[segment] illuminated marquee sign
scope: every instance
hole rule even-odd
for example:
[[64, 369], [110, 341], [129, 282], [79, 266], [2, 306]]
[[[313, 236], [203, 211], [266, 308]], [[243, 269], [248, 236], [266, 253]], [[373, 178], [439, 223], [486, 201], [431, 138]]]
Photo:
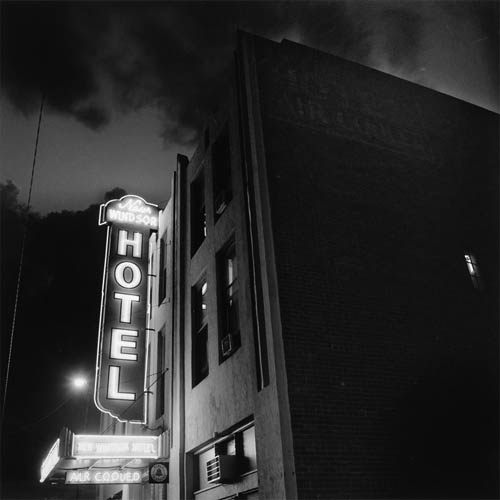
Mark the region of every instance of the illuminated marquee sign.
[[127, 195], [118, 200], [112, 200], [108, 202], [100, 207], [99, 224], [102, 225], [108, 223], [126, 224], [155, 230], [158, 229], [158, 210], [157, 206], [148, 203], [138, 196]]
[[74, 471], [66, 472], [65, 484], [137, 484], [142, 482], [142, 474], [138, 471], [129, 471], [121, 469], [115, 469], [103, 471], [94, 470]]
[[60, 443], [60, 439], [58, 439], [53, 445], [41, 466], [40, 477], [40, 482], [44, 482], [44, 481], [52, 471], [59, 461], [60, 457], [59, 453]]
[[78, 459], [118, 459], [123, 458], [146, 459], [157, 459], [160, 455], [160, 436], [96, 435], [73, 435], [72, 456]]
[[95, 398], [96, 405], [102, 412], [107, 413], [121, 421], [128, 421], [134, 423], [144, 423], [146, 407], [144, 394], [145, 386], [147, 331], [148, 245], [150, 232], [157, 229], [159, 212], [157, 206], [148, 203], [138, 196], [127, 195], [118, 200], [112, 200], [100, 206], [99, 225], [107, 225], [107, 243], [103, 284], [96, 373]]

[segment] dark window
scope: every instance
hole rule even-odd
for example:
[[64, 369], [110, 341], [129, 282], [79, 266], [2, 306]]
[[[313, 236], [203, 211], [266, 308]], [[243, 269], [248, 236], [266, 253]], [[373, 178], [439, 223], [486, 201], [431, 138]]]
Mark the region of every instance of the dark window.
[[193, 386], [197, 384], [207, 376], [209, 371], [208, 360], [208, 352], [207, 343], [208, 339], [207, 310], [207, 290], [208, 288], [206, 278], [202, 278], [192, 289], [192, 364]]
[[150, 267], [149, 286], [149, 305], [148, 303], [149, 311], [149, 318], [152, 319], [153, 313], [153, 306], [154, 298], [153, 289], [154, 291], [153, 284], [153, 278], [155, 277], [154, 270], [154, 253], [151, 254]]
[[210, 144], [210, 134], [208, 126], [205, 130], [204, 135], [204, 149], [207, 150]]
[[165, 373], [166, 369], [165, 362], [165, 335], [163, 330], [158, 332], [157, 353], [157, 369], [156, 378], [157, 382], [156, 395], [156, 419], [160, 418], [165, 412]]
[[191, 185], [191, 253], [194, 254], [201, 244], [206, 236], [207, 232], [206, 211], [204, 189], [204, 178], [203, 171]]
[[234, 238], [218, 253], [217, 266], [218, 266], [219, 308], [219, 327], [220, 353], [222, 360], [228, 357], [241, 345], [239, 328], [237, 262]]
[[154, 387], [154, 383], [156, 379], [156, 375], [152, 372], [151, 366], [151, 351], [149, 348], [147, 351], [147, 364], [148, 370], [147, 381], [147, 385], [148, 389]]
[[166, 258], [166, 248], [164, 239], [160, 239], [160, 245], [159, 268], [159, 279], [158, 300], [158, 304], [161, 304], [165, 300], [166, 296], [167, 269]]
[[227, 124], [212, 148], [212, 158], [214, 189], [214, 211], [216, 220], [224, 212], [232, 197], [231, 172], [229, 136]]

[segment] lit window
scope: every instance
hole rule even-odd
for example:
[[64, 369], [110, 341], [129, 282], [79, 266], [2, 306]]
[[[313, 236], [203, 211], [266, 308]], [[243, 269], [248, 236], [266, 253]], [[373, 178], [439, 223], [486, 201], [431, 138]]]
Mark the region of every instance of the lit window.
[[476, 289], [480, 290], [482, 289], [482, 285], [480, 277], [479, 270], [475, 256], [471, 254], [466, 254], [464, 255], [467, 266], [468, 271], [474, 286]]
[[201, 310], [203, 315], [204, 315], [207, 308], [206, 300], [207, 284], [206, 282], [202, 284], [201, 291], [201, 299], [202, 297], [201, 306]]
[[207, 296], [208, 289], [206, 279], [202, 278], [192, 289], [192, 369], [193, 387], [207, 376], [209, 371], [207, 342], [208, 338]]
[[219, 303], [219, 325], [220, 353], [223, 360], [231, 355], [241, 344], [239, 328], [238, 298], [237, 262], [234, 239], [232, 240], [218, 253], [218, 271]]

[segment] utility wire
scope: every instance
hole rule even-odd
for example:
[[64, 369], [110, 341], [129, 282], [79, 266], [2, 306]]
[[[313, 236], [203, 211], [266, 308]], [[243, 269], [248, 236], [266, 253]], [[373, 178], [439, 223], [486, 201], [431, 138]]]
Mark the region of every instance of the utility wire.
[[26, 423], [18, 426], [14, 431], [9, 432], [9, 434], [14, 434], [20, 432], [30, 432], [35, 429], [33, 428], [58, 411], [61, 408], [67, 404], [75, 398], [75, 395], [71, 395], [71, 396], [60, 402], [57, 406], [41, 417], [31, 422]]
[[[3, 397], [2, 412], [2, 417], [1, 422], [3, 423], [5, 414], [9, 377], [11, 368], [12, 360], [13, 343], [16, 323], [18, 305], [19, 301], [19, 293], [20, 289], [23, 265], [26, 240], [28, 228], [28, 221], [26, 219], [24, 229], [18, 271], [14, 307], [11, 327], [9, 348], [5, 382]], [[34, 151], [32, 169], [27, 203], [26, 216], [28, 216], [31, 205], [31, 199], [38, 147], [45, 95], [43, 93], [40, 106], [36, 139]]]
[[[25, 431], [31, 427], [33, 427], [45, 420], [71, 401], [75, 399], [76, 395], [73, 394], [61, 401], [52, 409], [47, 413], [40, 417], [39, 417], [32, 421], [20, 425], [12, 432], [10, 434], [20, 431]], [[158, 372], [153, 373], [148, 376], [152, 377], [159, 374], [160, 376], [168, 371], [168, 367], [165, 370]], [[122, 381], [125, 383], [128, 382], [133, 382], [138, 380], [143, 377], [135, 377], [135, 378]], [[159, 377], [146, 389], [146, 391], [156, 383]], [[125, 410], [125, 412], [129, 410], [130, 406]], [[91, 393], [86, 394], [89, 396]], [[140, 396], [143, 397], [144, 393]], [[135, 402], [131, 403], [134, 404]]]

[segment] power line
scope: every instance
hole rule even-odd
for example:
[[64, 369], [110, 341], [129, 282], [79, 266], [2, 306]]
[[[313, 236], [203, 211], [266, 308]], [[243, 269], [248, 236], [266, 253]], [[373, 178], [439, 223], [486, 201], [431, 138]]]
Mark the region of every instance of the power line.
[[67, 398], [59, 403], [59, 404], [44, 415], [33, 421], [29, 422], [23, 424], [18, 426], [14, 431], [9, 431], [9, 434], [13, 434], [17, 433], [21, 431], [25, 432], [29, 432], [30, 427], [32, 429], [39, 424], [55, 413], [61, 408], [71, 401], [75, 399], [75, 395], [72, 395]]
[[[129, 404], [127, 408], [123, 411], [123, 415], [130, 410], [132, 406], [138, 403], [148, 392], [151, 387], [153, 387], [168, 370], [168, 367], [163, 370], [157, 372], [148, 376], [158, 375], [155, 380], [151, 383], [139, 397], [139, 398]], [[105, 434], [110, 428], [116, 425], [117, 420], [113, 420], [100, 434]]]
[[[28, 222], [26, 219], [24, 227], [21, 251], [18, 270], [14, 307], [11, 327], [9, 347], [8, 358], [7, 362], [5, 383], [3, 396], [2, 413], [2, 423], [3, 423], [5, 412], [9, 378], [11, 368], [12, 360], [13, 343], [16, 323], [18, 305], [19, 301], [19, 295], [23, 265], [25, 248], [28, 226]], [[31, 198], [36, 162], [39, 139], [45, 96], [42, 95], [39, 113], [38, 124], [33, 159], [30, 182], [27, 204], [26, 216], [28, 216], [31, 205]]]

